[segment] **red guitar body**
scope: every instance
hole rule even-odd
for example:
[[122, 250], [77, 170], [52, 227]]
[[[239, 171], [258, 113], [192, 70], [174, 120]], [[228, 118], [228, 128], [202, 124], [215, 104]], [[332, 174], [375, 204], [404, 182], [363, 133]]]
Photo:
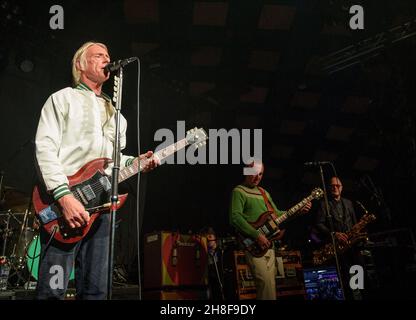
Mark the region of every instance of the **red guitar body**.
[[238, 238], [240, 242], [244, 247], [247, 250], [255, 257], [260, 257], [264, 256], [267, 251], [272, 247], [272, 241], [281, 240], [284, 235], [285, 231], [284, 229], [281, 230], [276, 222], [277, 218], [276, 214], [271, 211], [267, 211], [262, 213], [258, 219], [254, 222], [249, 222], [249, 224], [258, 230], [261, 229], [263, 233], [270, 242], [269, 248], [261, 248], [256, 241], [245, 235], [238, 233]]
[[[35, 212], [44, 229], [50, 234], [54, 233], [54, 239], [63, 243], [76, 243], [86, 236], [94, 222], [98, 218], [100, 214], [110, 209], [111, 184], [111, 178], [106, 175], [104, 171], [111, 159], [105, 158], [100, 158], [91, 161], [86, 164], [73, 175], [68, 177], [69, 183], [69, 187], [73, 195], [83, 204], [85, 208], [90, 214], [90, 220], [87, 226], [72, 229], [67, 225], [61, 212], [60, 206], [55, 202], [53, 197], [47, 192], [43, 186], [36, 185], [33, 191], [33, 204]], [[119, 201], [117, 205], [117, 209], [123, 205], [127, 198], [127, 194], [119, 195]]]

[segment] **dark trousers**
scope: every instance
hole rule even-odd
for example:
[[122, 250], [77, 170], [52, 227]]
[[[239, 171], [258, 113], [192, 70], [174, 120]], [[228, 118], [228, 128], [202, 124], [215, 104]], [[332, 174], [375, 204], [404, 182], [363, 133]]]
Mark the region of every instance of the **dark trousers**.
[[[95, 221], [88, 234], [80, 241], [75, 244], [69, 245], [63, 245], [53, 240], [50, 245], [46, 248], [50, 235], [43, 231], [40, 235], [41, 247], [41, 258], [37, 286], [37, 299], [63, 299], [68, 286], [70, 275], [74, 266], [75, 266], [76, 299], [95, 300], [107, 299], [107, 284], [110, 220], [110, 215], [105, 213], [100, 215]], [[63, 279], [59, 278], [63, 274]]]
[[[359, 248], [354, 247], [340, 256], [340, 265], [343, 284], [344, 290], [344, 296], [345, 300], [362, 300], [363, 296], [362, 291], [358, 289], [352, 290], [350, 286], [350, 281], [351, 275], [349, 272], [351, 266], [356, 265], [363, 267], [365, 272], [365, 266], [363, 257], [361, 255]], [[366, 274], [364, 271], [364, 277], [366, 280]], [[365, 285], [368, 281], [364, 281]]]

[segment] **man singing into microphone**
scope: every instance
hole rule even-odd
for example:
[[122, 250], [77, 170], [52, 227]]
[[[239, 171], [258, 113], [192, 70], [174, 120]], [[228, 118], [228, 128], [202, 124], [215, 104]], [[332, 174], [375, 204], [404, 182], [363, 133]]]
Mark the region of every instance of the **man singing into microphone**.
[[[87, 42], [76, 51], [72, 61], [73, 88], [68, 87], [52, 94], [43, 107], [36, 134], [36, 158], [40, 176], [47, 190], [60, 206], [64, 219], [69, 228], [78, 228], [88, 224], [90, 217], [82, 204], [73, 196], [68, 187], [68, 177], [74, 174], [86, 163], [97, 158], [112, 158], [115, 135], [115, 110], [108, 95], [102, 92], [102, 84], [109, 79], [109, 74], [104, 68], [111, 61], [106, 47], [103, 43]], [[110, 221], [110, 214], [103, 213], [96, 219], [89, 232], [83, 239], [73, 245], [62, 245], [54, 240], [50, 241], [50, 236], [43, 229], [40, 236], [42, 250], [37, 287], [37, 299], [63, 299], [74, 264], [77, 299], [105, 299], [107, 292], [107, 281]], [[121, 149], [125, 149], [127, 120], [121, 115], [120, 124], [120, 139]], [[149, 151], [139, 157], [142, 159], [149, 158], [144, 171], [148, 172], [158, 164], [151, 158], [153, 153]], [[135, 158], [131, 156], [121, 155], [121, 169], [131, 164]], [[63, 270], [63, 286], [58, 278]]]

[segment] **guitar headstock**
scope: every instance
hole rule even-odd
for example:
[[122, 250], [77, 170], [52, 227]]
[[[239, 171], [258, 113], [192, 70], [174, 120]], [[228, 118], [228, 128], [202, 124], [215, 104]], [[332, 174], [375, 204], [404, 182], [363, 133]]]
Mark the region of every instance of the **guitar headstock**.
[[314, 199], [320, 199], [324, 194], [323, 190], [320, 188], [316, 188], [312, 190], [311, 195]]
[[196, 148], [203, 146], [206, 144], [206, 140], [208, 139], [208, 135], [207, 134], [203, 128], [199, 128], [195, 127], [195, 128], [188, 130], [186, 136], [186, 140], [191, 146], [191, 144], [195, 144]]

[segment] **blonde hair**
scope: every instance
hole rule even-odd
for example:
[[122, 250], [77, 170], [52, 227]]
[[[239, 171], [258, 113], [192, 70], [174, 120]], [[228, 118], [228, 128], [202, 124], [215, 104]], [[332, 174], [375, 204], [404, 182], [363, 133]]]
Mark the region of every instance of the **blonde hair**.
[[97, 45], [103, 48], [108, 51], [107, 46], [102, 43], [90, 41], [85, 43], [76, 51], [76, 52], [73, 57], [72, 62], [72, 72], [73, 82], [76, 87], [80, 82], [81, 72], [78, 68], [77, 62], [78, 63], [79, 62], [81, 66], [85, 67], [86, 65], [86, 58], [85, 56], [87, 49], [93, 45]]

